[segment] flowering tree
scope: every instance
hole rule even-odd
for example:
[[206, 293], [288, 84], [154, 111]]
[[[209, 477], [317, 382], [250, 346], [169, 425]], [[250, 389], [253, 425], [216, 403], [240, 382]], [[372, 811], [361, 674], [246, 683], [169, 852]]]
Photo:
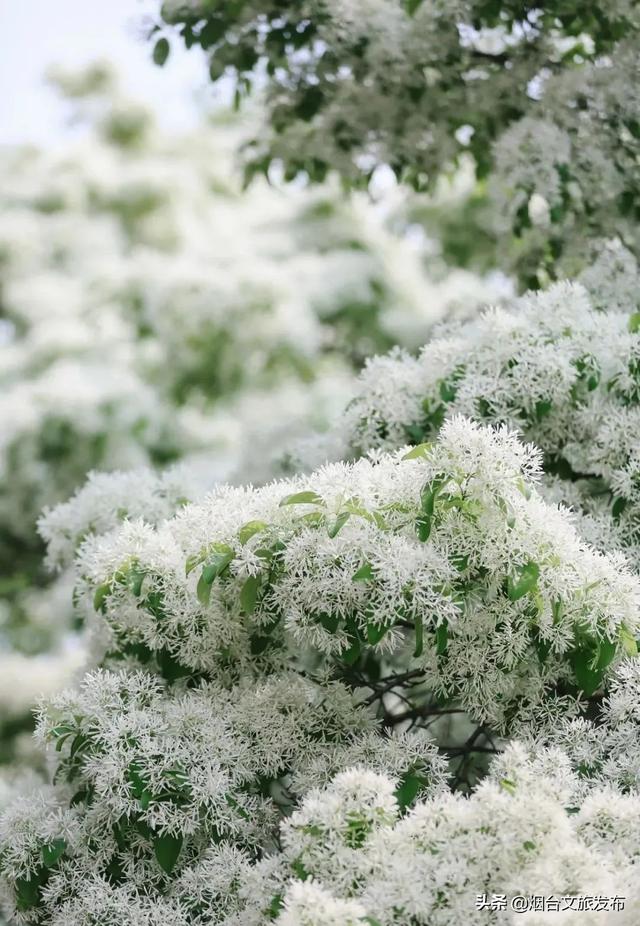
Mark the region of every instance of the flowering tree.
[[[312, 192], [256, 183], [245, 195], [233, 166], [233, 151], [245, 131], [242, 121], [220, 117], [176, 138], [161, 130], [148, 110], [122, 97], [110, 69], [98, 64], [79, 74], [56, 73], [55, 80], [84, 131], [54, 152], [13, 147], [2, 152], [2, 216], [0, 220], [0, 422], [0, 610], [3, 663], [0, 705], [13, 726], [31, 706], [33, 687], [48, 691], [76, 663], [65, 642], [73, 622], [67, 579], [51, 584], [41, 567], [42, 547], [34, 526], [42, 509], [68, 498], [90, 471], [163, 466], [200, 455], [208, 484], [220, 478], [264, 480], [287, 440], [310, 429], [321, 429], [345, 401], [354, 374], [367, 354], [398, 342], [416, 348], [432, 324], [451, 311], [467, 311], [492, 289], [466, 272], [441, 281], [428, 277], [425, 247], [401, 237], [407, 200], [400, 193], [376, 206], [365, 199], [344, 203], [334, 182]], [[43, 654], [37, 672], [26, 671], [22, 655]], [[22, 671], [21, 698], [10, 680]], [[55, 662], [43, 655], [57, 649]]]
[[[626, 820], [622, 835], [612, 827], [606, 788], [625, 772], [604, 766], [582, 776], [552, 743], [534, 760], [524, 747], [512, 746], [494, 762], [489, 778], [469, 799], [446, 790], [447, 759], [457, 792], [468, 790], [505, 737], [532, 727], [577, 723], [587, 700], [612, 676], [623, 689], [628, 655], [635, 651], [640, 585], [620, 556], [597, 553], [578, 538], [567, 514], [544, 501], [536, 490], [540, 455], [504, 430], [493, 431], [456, 417], [444, 425], [436, 443], [328, 467], [259, 489], [223, 487], [158, 523], [160, 486], [150, 484], [125, 524], [114, 509], [132, 489], [124, 477], [100, 477], [43, 522], [52, 561], [65, 562], [82, 536], [75, 563], [77, 603], [92, 623], [95, 659], [103, 667], [44, 707], [37, 728], [56, 769], [52, 787], [14, 802], [3, 818], [1, 837], [5, 907], [18, 923], [312, 923], [453, 923], [474, 891], [535, 887], [551, 865], [558, 891], [589, 884], [604, 852], [598, 883], [609, 890], [626, 884], [637, 847], [634, 799], [620, 796], [614, 812]], [[397, 873], [380, 880], [380, 846], [396, 845]], [[500, 855], [509, 832], [521, 843], [520, 854]], [[434, 873], [427, 860], [442, 851], [453, 853]], [[406, 893], [406, 864], [415, 872], [416, 896]], [[451, 867], [458, 854], [470, 853], [463, 875]]]
[[[513, 898], [589, 894], [595, 905], [564, 908], [562, 922], [635, 926], [639, 919], [640, 802], [638, 448], [640, 317], [637, 310], [635, 94], [620, 91], [635, 67], [636, 4], [563, 4], [551, 11], [514, 3], [332, 2], [287, 3], [165, 2], [163, 20], [210, 51], [211, 78], [235, 71], [240, 98], [260, 71], [272, 128], [253, 145], [249, 171], [272, 173], [278, 157], [289, 180], [301, 172], [322, 183], [335, 167], [354, 184], [384, 163], [418, 187], [434, 184], [467, 154], [486, 187], [488, 211], [510, 237], [504, 258], [526, 284], [569, 272], [572, 278], [476, 316], [446, 320], [417, 357], [399, 348], [369, 361], [330, 439], [315, 439], [288, 453], [289, 476], [259, 485], [201, 487], [192, 469], [95, 474], [68, 501], [46, 510], [39, 524], [50, 568], [70, 571], [76, 617], [88, 627], [87, 675], [40, 706], [37, 735], [51, 771], [45, 784], [21, 789], [0, 819], [0, 895], [7, 917], [21, 926], [166, 926], [450, 926], [514, 922]], [[235, 328], [216, 315], [210, 340], [199, 308], [211, 268], [175, 290], [194, 312], [180, 332], [171, 297], [175, 278], [129, 290], [138, 343], [151, 336], [152, 351], [133, 353], [132, 369], [146, 387], [200, 423], [215, 396], [270, 384], [271, 367], [300, 365], [299, 343], [288, 342], [289, 313], [269, 361], [235, 365]], [[313, 322], [384, 349], [386, 310], [352, 305], [323, 315], [310, 288]], [[242, 323], [240, 355], [264, 316], [236, 300], [254, 271], [243, 266], [226, 293]], [[140, 221], [128, 194], [109, 196], [126, 233]], [[150, 227], [144, 222], [131, 280], [145, 265]], [[156, 63], [166, 61], [170, 41], [161, 26], [154, 31]], [[553, 909], [530, 908], [528, 923], [553, 923]], [[326, 204], [304, 219], [327, 229]], [[311, 356], [340, 363], [335, 343]], [[321, 280], [320, 303], [335, 281]], [[175, 349], [176, 367], [162, 375]]]
[[[349, 455], [375, 447], [391, 448], [408, 440], [419, 442], [433, 438], [449, 415], [462, 413], [484, 422], [515, 427], [543, 451], [545, 473], [542, 488], [546, 497], [573, 507], [580, 520], [580, 531], [601, 549], [625, 549], [637, 570], [639, 561], [637, 524], [639, 506], [637, 469], [638, 357], [640, 350], [640, 316], [634, 311], [637, 271], [633, 263], [626, 277], [621, 271], [620, 252], [604, 253], [599, 267], [594, 267], [595, 289], [591, 299], [581, 284], [558, 283], [545, 292], [523, 297], [509, 310], [491, 309], [469, 324], [449, 326], [445, 336], [432, 339], [417, 358], [397, 352], [371, 360], [360, 378], [360, 386], [344, 417], [342, 452]], [[607, 311], [596, 305], [610, 305]]]
[[[248, 150], [249, 172], [265, 170], [274, 159], [283, 159], [289, 177], [302, 172], [319, 181], [335, 167], [353, 184], [365, 183], [382, 163], [418, 188], [429, 187], [464, 154], [471, 153], [479, 179], [489, 181], [494, 230], [507, 246], [503, 259], [516, 268], [525, 285], [537, 285], [558, 274], [572, 273], [590, 259], [592, 239], [620, 237], [637, 254], [639, 100], [637, 92], [637, 38], [640, 16], [636, 3], [625, 0], [584, 4], [578, 0], [549, 4], [486, 0], [429, 3], [424, 0], [308, 0], [293, 4], [267, 0], [221, 4], [211, 0], [165, 0], [152, 31], [158, 64], [166, 59], [174, 35], [188, 46], [198, 45], [207, 51], [211, 80], [233, 76], [241, 100], [255, 83], [267, 85], [268, 125]], [[522, 240], [514, 249], [513, 235]]]

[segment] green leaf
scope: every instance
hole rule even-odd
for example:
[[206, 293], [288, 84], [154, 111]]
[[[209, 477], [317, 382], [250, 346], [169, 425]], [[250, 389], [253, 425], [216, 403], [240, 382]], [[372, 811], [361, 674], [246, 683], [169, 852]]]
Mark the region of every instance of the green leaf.
[[76, 727], [73, 727], [68, 724], [63, 723], [52, 728], [49, 735], [57, 740], [56, 750], [60, 750], [60, 744], [64, 742], [70, 735], [76, 733], [77, 731]]
[[519, 567], [516, 578], [508, 577], [507, 582], [507, 594], [510, 600], [514, 601], [518, 600], [530, 592], [536, 587], [540, 572], [539, 566], [533, 562], [529, 562], [523, 566]]
[[272, 920], [276, 919], [283, 908], [284, 904], [284, 899], [282, 894], [278, 892], [272, 899], [269, 906], [265, 912], [268, 918]]
[[327, 528], [327, 533], [330, 538], [334, 538], [339, 532], [350, 517], [352, 513], [348, 512], [343, 512], [338, 515], [334, 523]]
[[620, 625], [619, 634], [620, 641], [625, 652], [628, 656], [633, 657], [638, 656], [638, 648], [636, 639], [626, 626], [624, 623]]
[[57, 838], [42, 847], [42, 857], [44, 865], [48, 868], [53, 866], [65, 852], [66, 846], [66, 841], [62, 838]]
[[156, 837], [154, 840], [154, 850], [156, 858], [161, 867], [167, 874], [171, 874], [179, 856], [183, 841], [182, 836], [175, 836], [167, 833]]
[[216, 577], [218, 572], [217, 565], [213, 563], [208, 563], [210, 564], [205, 565], [202, 571], [201, 577], [203, 581], [208, 585], [212, 584]]
[[388, 530], [388, 524], [383, 515], [377, 511], [373, 511], [373, 519], [377, 527], [381, 530]]
[[299, 858], [291, 862], [291, 868], [294, 873], [299, 880], [304, 881], [308, 880], [309, 874], [303, 864], [301, 859]]
[[238, 535], [240, 542], [244, 545], [252, 536], [265, 530], [268, 526], [265, 522], [258, 520], [254, 520], [248, 522], [240, 528]]
[[84, 734], [79, 732], [74, 738], [71, 745], [69, 754], [71, 758], [78, 752], [84, 750], [87, 745], [89, 741], [88, 736]]
[[636, 312], [631, 315], [628, 322], [628, 329], [630, 333], [638, 333], [640, 330], [640, 312]]
[[447, 621], [445, 621], [439, 625], [436, 630], [436, 651], [437, 655], [444, 655], [446, 651], [448, 643], [448, 625]]
[[211, 593], [211, 583], [206, 581], [203, 569], [203, 572], [200, 577], [197, 584], [196, 591], [197, 597], [200, 603], [206, 606], [209, 604]]
[[347, 650], [342, 651], [341, 657], [347, 665], [354, 665], [360, 657], [361, 653], [361, 646], [359, 641], [355, 640]]
[[218, 577], [224, 572], [235, 557], [235, 551], [231, 548], [224, 544], [217, 544], [214, 546], [215, 552], [213, 557], [209, 557], [203, 574], [206, 570], [207, 580], [211, 582]]
[[315, 617], [315, 622], [319, 624], [330, 633], [335, 633], [339, 624], [339, 616], [323, 613]]
[[224, 544], [216, 544], [213, 549], [217, 551], [213, 555], [208, 557], [208, 561], [203, 568], [202, 573], [198, 582], [196, 591], [199, 601], [203, 604], [208, 604], [210, 600], [211, 586], [215, 579], [219, 577], [227, 568], [235, 556], [235, 551], [231, 548]]
[[576, 653], [571, 659], [578, 686], [588, 698], [593, 695], [598, 688], [602, 680], [602, 673], [591, 669], [588, 655], [581, 653]]
[[[224, 36], [226, 24], [223, 18], [208, 19], [205, 26], [200, 31], [198, 37], [201, 47], [205, 50], [218, 42]], [[210, 8], [215, 4], [209, 3]]]
[[429, 538], [431, 530], [431, 517], [427, 517], [424, 515], [420, 515], [416, 521], [416, 530], [418, 538], [422, 542], [426, 542]]
[[543, 597], [538, 589], [534, 588], [531, 593], [531, 597], [534, 604], [535, 604], [538, 615], [539, 617], [544, 613], [545, 607], [545, 603]]
[[612, 511], [612, 516], [617, 519], [623, 512], [627, 504], [627, 498], [619, 497], [613, 502]]
[[179, 678], [192, 674], [192, 670], [186, 667], [181, 665], [166, 647], [157, 651], [156, 656], [157, 663], [163, 677], [168, 681], [173, 681]]
[[314, 504], [319, 505], [323, 504], [322, 498], [315, 492], [311, 490], [307, 490], [285, 496], [279, 503], [279, 507], [283, 507], [291, 505], [306, 504]]
[[209, 61], [209, 73], [210, 79], [214, 82], [221, 78], [225, 73], [227, 67], [226, 63], [214, 54]]
[[517, 482], [517, 487], [520, 492], [527, 500], [531, 498], [532, 492], [530, 487], [523, 478], [519, 478]]
[[423, 542], [427, 541], [431, 533], [432, 521], [435, 505], [436, 498], [445, 483], [445, 479], [438, 477], [423, 487], [420, 497], [422, 513], [418, 516], [416, 523], [416, 528], [419, 539]]
[[593, 664], [596, 671], [603, 671], [611, 662], [615, 655], [617, 647], [617, 643], [607, 640], [603, 640], [599, 642], [597, 649], [596, 656]]
[[366, 632], [368, 644], [374, 645], [378, 643], [390, 629], [390, 625], [384, 624], [368, 623]]
[[30, 909], [38, 905], [40, 901], [40, 879], [35, 875], [30, 879], [19, 877], [15, 879], [16, 903], [17, 909], [22, 912]]
[[[444, 380], [439, 383], [439, 392], [442, 400], [447, 403], [453, 402], [456, 396], [457, 389], [455, 384]], [[418, 0], [418, 3], [422, 1]]]
[[462, 572], [468, 568], [469, 562], [469, 555], [455, 554], [451, 556], [451, 562], [459, 572]]
[[143, 582], [146, 574], [145, 571], [137, 567], [132, 567], [129, 573], [128, 580], [129, 587], [133, 595], [137, 597], [141, 594]]
[[601, 641], [597, 643], [592, 642], [588, 645], [577, 648], [570, 654], [570, 660], [579, 687], [587, 697], [592, 696], [602, 683], [605, 669], [615, 654], [616, 646], [608, 641]]
[[368, 511], [357, 498], [349, 498], [344, 503], [344, 509], [353, 515], [360, 516], [371, 522], [375, 520], [375, 515]]
[[552, 408], [552, 403], [547, 400], [541, 400], [536, 402], [535, 409], [535, 414], [538, 421], [540, 421], [549, 414]]
[[131, 787], [131, 790], [135, 798], [140, 799], [142, 794], [146, 789], [146, 783], [140, 774], [139, 766], [136, 762], [132, 762], [127, 769], [127, 779]]
[[185, 566], [185, 573], [187, 576], [202, 562], [204, 557], [204, 553], [200, 551], [200, 553], [189, 556], [186, 561]]
[[558, 624], [562, 617], [563, 613], [563, 603], [561, 599], [555, 599], [552, 603], [552, 609], [553, 623], [555, 627]]
[[374, 574], [372, 565], [370, 563], [366, 563], [353, 574], [352, 579], [355, 582], [360, 582], [372, 580], [374, 579]]
[[269, 905], [264, 913], [267, 918], [271, 920], [275, 920], [284, 906], [284, 896], [281, 894], [274, 894]]
[[414, 624], [415, 632], [415, 644], [414, 657], [420, 657], [423, 651], [424, 643], [423, 620], [422, 615], [416, 615]]
[[258, 593], [261, 585], [262, 578], [259, 574], [255, 576], [249, 576], [245, 581], [240, 592], [240, 600], [241, 606], [245, 614], [250, 615], [254, 613], [256, 606]]
[[170, 45], [168, 41], [164, 36], [158, 39], [153, 48], [152, 57], [155, 64], [161, 67], [166, 63], [170, 53]]
[[513, 796], [516, 792], [516, 784], [511, 780], [506, 778], [500, 779], [500, 786], [506, 791]]
[[[157, 590], [148, 593], [141, 605], [154, 617], [160, 622], [167, 618], [167, 614], [165, 610], [165, 597], [162, 591]], [[137, 654], [139, 659], [145, 660], [145, 655], [143, 650], [139, 650]]]
[[433, 444], [432, 442], [425, 442], [419, 444], [411, 449], [411, 450], [402, 457], [402, 461], [421, 458], [424, 458], [432, 448]]
[[111, 593], [112, 589], [109, 583], [99, 585], [94, 594], [93, 605], [95, 610], [104, 613], [105, 609], [106, 599]]

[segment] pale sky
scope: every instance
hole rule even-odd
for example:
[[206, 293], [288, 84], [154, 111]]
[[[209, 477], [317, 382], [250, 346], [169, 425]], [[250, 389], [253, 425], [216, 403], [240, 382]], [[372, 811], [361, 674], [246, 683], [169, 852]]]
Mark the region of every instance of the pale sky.
[[145, 10], [157, 8], [159, 2], [136, 0], [31, 0], [21, 3], [14, 0], [0, 0], [0, 143], [31, 142], [43, 145], [57, 143], [65, 134], [64, 109], [42, 79], [43, 73], [49, 64], [60, 64], [66, 67], [81, 66], [99, 58], [111, 61], [122, 75], [122, 83], [127, 94], [154, 105], [162, 122], [170, 127], [181, 128], [194, 123], [196, 116], [195, 97], [213, 92], [206, 80], [206, 69], [201, 52], [195, 47], [189, 52], [174, 43], [170, 57], [164, 68], [158, 68], [151, 60], [151, 46], [135, 34]]

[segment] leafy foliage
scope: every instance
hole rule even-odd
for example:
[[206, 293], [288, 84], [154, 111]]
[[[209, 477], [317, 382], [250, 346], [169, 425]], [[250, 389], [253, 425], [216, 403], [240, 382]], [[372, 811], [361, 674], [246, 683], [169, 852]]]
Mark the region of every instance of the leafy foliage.
[[[60, 917], [90, 923], [88, 898], [115, 923], [126, 922], [130, 907], [145, 924], [155, 906], [174, 923], [267, 922], [275, 915], [283, 922], [366, 922], [370, 911], [383, 924], [394, 922], [378, 895], [352, 894], [377, 838], [427, 824], [436, 807], [455, 826], [456, 813], [493, 813], [491, 800], [505, 788], [488, 782], [470, 799], [445, 793], [446, 759], [457, 789], [467, 791], [483, 770], [474, 756], [495, 752], [494, 739], [526, 728], [538, 714], [571, 724], [625, 664], [630, 639], [638, 635], [639, 584], [620, 557], [595, 553], [578, 538], [566, 514], [538, 497], [539, 454], [504, 430], [493, 431], [457, 417], [446, 422], [434, 443], [319, 470], [257, 489], [221, 487], [165, 520], [150, 521], [159, 500], [157, 489], [147, 499], [147, 521], [104, 516], [88, 538], [81, 529], [97, 503], [120, 508], [127, 477], [101, 477], [42, 522], [54, 560], [69, 553], [69, 536], [77, 539], [75, 604], [89, 619], [103, 667], [41, 710], [37, 734], [49, 751], [54, 772], [51, 789], [12, 805], [0, 828], [6, 910], [25, 922]], [[201, 888], [213, 865], [228, 888]], [[435, 909], [426, 894], [416, 922], [430, 922]], [[540, 827], [556, 814], [556, 809], [541, 802]], [[527, 788], [521, 798], [526, 809], [538, 793]], [[507, 815], [520, 805], [509, 790]], [[450, 894], [444, 924], [457, 903]]]
[[[466, 154], [472, 157], [479, 181], [488, 178], [494, 213], [479, 233], [492, 227], [504, 244], [503, 261], [515, 269], [525, 285], [539, 285], [589, 263], [592, 239], [620, 237], [638, 254], [637, 228], [639, 120], [636, 47], [640, 19], [635, 2], [581, 3], [576, 0], [538, 7], [523, 2], [471, 0], [455, 3], [426, 3], [401, 0], [360, 0], [347, 4], [338, 0], [285, 4], [272, 0], [222, 4], [165, 0], [153, 32], [201, 48], [207, 53], [211, 80], [233, 77], [238, 101], [245, 97], [266, 69], [268, 122], [246, 150], [248, 175], [267, 171], [274, 159], [282, 159], [289, 179], [301, 174], [320, 183], [336, 167], [350, 185], [366, 184], [381, 163], [419, 190], [430, 188]], [[511, 247], [514, 234], [521, 239], [520, 247]]]

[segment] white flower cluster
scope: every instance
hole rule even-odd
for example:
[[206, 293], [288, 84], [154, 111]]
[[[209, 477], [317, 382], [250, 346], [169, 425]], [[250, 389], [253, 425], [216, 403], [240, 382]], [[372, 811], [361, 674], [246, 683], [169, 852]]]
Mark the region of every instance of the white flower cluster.
[[[230, 398], [245, 389], [269, 391], [283, 380], [308, 382], [318, 375], [322, 386], [293, 412], [294, 423], [319, 409], [331, 380], [345, 388], [346, 374], [368, 354], [399, 341], [414, 347], [457, 300], [456, 292], [428, 281], [423, 247], [389, 231], [402, 204], [376, 208], [362, 199], [344, 204], [334, 184], [313, 192], [257, 185], [244, 195], [233, 170], [233, 149], [242, 136], [242, 125], [217, 123], [175, 140], [162, 135], [147, 112], [120, 100], [100, 70], [92, 69], [79, 85], [63, 74], [59, 79], [89, 120], [92, 133], [60, 151], [7, 150], [2, 157], [3, 186], [0, 249], [2, 268], [2, 340], [3, 426], [0, 433], [1, 522], [12, 534], [32, 536], [34, 519], [43, 504], [61, 500], [77, 486], [88, 469], [166, 462], [200, 445], [225, 448], [222, 429], [238, 419], [238, 407], [229, 407], [211, 431], [200, 413], [204, 402]], [[480, 287], [475, 305], [491, 292]], [[251, 431], [251, 408], [243, 411]], [[188, 401], [186, 413], [174, 410]], [[122, 134], [122, 121], [132, 130]], [[466, 295], [472, 284], [462, 281]]]
[[[592, 926], [611, 922], [634, 926], [640, 911], [640, 895], [635, 874], [640, 852], [640, 815], [637, 798], [599, 785], [587, 791], [560, 749], [530, 750], [514, 742], [493, 764], [489, 774], [470, 798], [439, 790], [404, 811], [398, 799], [397, 779], [359, 767], [343, 771], [323, 787], [309, 791], [298, 808], [280, 823], [279, 842], [259, 861], [220, 834], [209, 849], [203, 846], [207, 823], [201, 819], [197, 834], [165, 838], [143, 823], [144, 810], [119, 819], [107, 837], [99, 806], [63, 810], [53, 792], [33, 792], [17, 799], [3, 817], [0, 832], [5, 871], [12, 872], [19, 900], [13, 923], [31, 923], [34, 909], [50, 923], [88, 926], [95, 923], [186, 926], [267, 926], [274, 922], [286, 926], [452, 926], [471, 914], [475, 924], [513, 923], [511, 908], [479, 907], [482, 896], [533, 897], [617, 896], [624, 899], [624, 908], [612, 918], [575, 908], [560, 919], [561, 923]], [[537, 926], [549, 926], [558, 914], [532, 911], [524, 920]], [[198, 768], [184, 773], [185, 782], [198, 777]], [[93, 851], [86, 850], [91, 831], [94, 835]], [[126, 855], [130, 858], [125, 871], [120, 860]]]
[[48, 546], [48, 565], [51, 570], [71, 565], [78, 546], [90, 535], [99, 536], [114, 530], [125, 520], [142, 520], [152, 525], [157, 525], [174, 515], [179, 508], [196, 499], [207, 487], [200, 484], [192, 468], [179, 465], [157, 474], [147, 468], [113, 473], [89, 473], [85, 484], [67, 501], [44, 511], [38, 525], [41, 536]]
[[545, 475], [543, 491], [549, 498], [567, 503], [581, 513], [580, 531], [601, 549], [626, 548], [633, 562], [638, 562], [639, 462], [636, 435], [640, 420], [640, 319], [633, 309], [635, 303], [603, 312], [592, 307], [587, 291], [579, 284], [562, 283], [538, 294], [527, 294], [509, 309], [491, 309], [470, 323], [451, 326], [427, 343], [418, 359], [396, 352], [370, 361], [360, 379], [360, 390], [346, 412], [344, 422], [345, 444], [357, 453], [372, 447], [395, 448], [408, 440], [421, 441], [436, 434], [446, 416], [462, 413], [482, 422], [503, 423], [519, 431], [543, 450]]
[[33, 545], [35, 519], [44, 506], [64, 500], [93, 468], [130, 468], [168, 460], [181, 454], [181, 438], [188, 442], [188, 437], [170, 418], [168, 405], [163, 411], [153, 390], [132, 371], [88, 358], [78, 359], [59, 359], [32, 379], [20, 377], [9, 383], [0, 400], [0, 484], [0, 535], [2, 547], [20, 543]]
[[619, 43], [613, 56], [602, 56], [585, 67], [550, 76], [545, 82], [541, 105], [543, 111], [523, 118], [501, 136], [496, 146], [496, 172], [491, 181], [498, 227], [507, 236], [515, 230], [523, 239], [515, 255], [522, 276], [536, 285], [544, 284], [559, 271], [572, 275], [590, 262], [593, 239], [617, 236], [636, 254], [640, 253], [637, 226], [638, 192], [640, 188], [638, 149], [640, 134], [640, 96], [637, 91], [638, 62], [635, 36]]
[[[597, 554], [580, 540], [565, 513], [541, 500], [533, 484], [539, 473], [539, 455], [506, 431], [494, 432], [457, 417], [444, 425], [437, 444], [322, 468], [310, 476], [276, 482], [259, 489], [221, 487], [156, 526], [144, 520], [126, 520], [120, 528], [101, 536], [89, 535], [80, 548], [76, 600], [99, 629], [107, 659], [126, 658], [157, 666], [166, 677], [194, 672], [229, 679], [258, 665], [281, 666], [292, 652], [318, 651], [358, 665], [371, 654], [384, 663], [421, 671], [430, 690], [457, 700], [476, 718], [502, 730], [517, 715], [546, 700], [549, 688], [574, 684], [590, 695], [599, 687], [607, 666], [634, 643], [640, 589], [621, 556]], [[96, 498], [91, 488], [44, 520], [53, 551], [63, 550], [94, 508]]]
[[637, 660], [625, 660], [618, 665], [610, 678], [607, 693], [594, 720], [586, 717], [563, 718], [553, 723], [523, 727], [522, 734], [531, 743], [561, 747], [570, 758], [573, 765], [591, 785], [606, 787], [636, 794], [640, 788], [640, 732], [638, 707], [640, 690], [640, 668]]
[[[18, 914], [40, 905], [53, 920], [89, 922], [87, 900], [100, 885], [108, 896], [105, 909], [119, 909], [109, 887], [126, 879], [128, 895], [158, 895], [158, 905], [169, 884], [177, 906], [192, 908], [192, 920], [183, 909], [184, 922], [206, 922], [205, 912], [219, 916], [259, 903], [246, 881], [260, 876], [248, 866], [258, 847], [274, 847], [281, 813], [291, 807], [311, 764], [324, 757], [331, 774], [343, 772], [365, 751], [374, 731], [374, 714], [339, 683], [320, 686], [292, 673], [227, 689], [204, 683], [191, 688], [168, 689], [158, 678], [142, 672], [97, 673], [87, 675], [80, 688], [54, 696], [40, 718], [39, 735], [55, 756], [56, 791], [31, 793], [11, 804], [0, 828], [4, 874], [16, 887], [5, 892], [18, 911], [17, 922], [30, 922]], [[444, 766], [430, 742], [405, 751], [375, 735], [379, 742], [377, 767], [399, 778], [420, 768], [423, 793], [432, 794], [443, 789]]]
[[[169, 141], [142, 110], [117, 100], [102, 68], [58, 81], [92, 127], [91, 137], [64, 153], [5, 152], [1, 236], [0, 566], [9, 562], [9, 603], [0, 607], [3, 636], [35, 654], [33, 687], [48, 692], [38, 711], [35, 740], [47, 762], [47, 783], [0, 780], [0, 909], [15, 926], [443, 926], [515, 923], [510, 897], [622, 897], [614, 917], [591, 909], [528, 910], [523, 923], [634, 926], [640, 921], [640, 576], [640, 314], [637, 310], [637, 92], [624, 86], [638, 66], [629, 35], [640, 23], [630, 0], [590, 7], [568, 0], [555, 12], [476, 0], [436, 3], [366, 0], [318, 2], [211, 4], [165, 3], [164, 20], [180, 24], [182, 39], [209, 50], [212, 79], [235, 69], [241, 97], [260, 58], [276, 140], [253, 152], [268, 179], [243, 196], [229, 156], [246, 129], [239, 121]], [[342, 200], [330, 181], [315, 191], [279, 187], [271, 160], [281, 153], [285, 176], [327, 181], [329, 166], [368, 177], [382, 160], [421, 187], [453, 165], [466, 149], [520, 245], [507, 249], [521, 279], [539, 283], [567, 267], [574, 279], [478, 316], [456, 320], [460, 282], [428, 284], [425, 247], [389, 230], [410, 221], [411, 207]], [[275, 457], [311, 421], [320, 430], [365, 354], [399, 342], [411, 350], [435, 321], [444, 322], [417, 358], [400, 348], [369, 361], [330, 445], [337, 460], [270, 483]], [[25, 696], [0, 688], [7, 725], [20, 725]], [[39, 575], [33, 522], [44, 504], [39, 526], [55, 581]], [[25, 658], [3, 652], [2, 686], [11, 685]], [[50, 693], [81, 661], [91, 669], [76, 685]], [[72, 644], [68, 595], [88, 646]], [[304, 443], [299, 458], [330, 451], [321, 437]], [[153, 58], [164, 62], [170, 50], [161, 26]], [[280, 406], [305, 383], [287, 422]], [[183, 460], [160, 476], [147, 466]], [[504, 896], [504, 908], [481, 902]]]
[[[313, 192], [262, 182], [244, 193], [235, 169], [235, 148], [246, 129], [239, 120], [217, 118], [178, 138], [165, 135], [144, 108], [121, 99], [109, 70], [99, 64], [80, 74], [58, 73], [55, 78], [84, 128], [64, 147], [47, 151], [9, 147], [0, 154], [0, 278], [0, 570], [9, 577], [1, 614], [0, 649], [22, 648], [30, 627], [44, 650], [67, 645], [52, 632], [66, 636], [68, 607], [60, 611], [40, 569], [41, 546], [34, 526], [41, 511], [68, 498], [91, 470], [137, 470], [122, 486], [123, 502], [104, 515], [110, 520], [119, 508], [136, 518], [135, 496], [146, 496], [150, 475], [140, 471], [189, 457], [199, 481], [269, 479], [290, 439], [324, 427], [347, 399], [355, 370], [366, 354], [398, 342], [413, 347], [461, 298], [472, 310], [490, 290], [481, 286], [473, 299], [465, 298], [477, 278], [463, 276], [457, 289], [428, 280], [425, 246], [398, 233], [406, 223], [401, 193], [375, 205], [363, 196], [344, 201], [335, 182]], [[30, 616], [21, 590], [34, 582], [56, 618], [47, 642]], [[104, 530], [98, 495], [96, 510], [71, 532]], [[51, 550], [57, 565], [66, 554]]]
[[[477, 909], [476, 899], [482, 895], [524, 896], [619, 895], [626, 899], [624, 911], [607, 918], [598, 912], [568, 912], [559, 921], [573, 924], [636, 923], [640, 908], [640, 895], [636, 882], [636, 867], [640, 851], [640, 812], [637, 796], [624, 796], [604, 787], [583, 795], [580, 781], [561, 752], [555, 749], [533, 756], [515, 743], [494, 763], [490, 773], [470, 799], [446, 792], [416, 805], [404, 816], [400, 816], [391, 779], [357, 768], [336, 777], [328, 787], [310, 793], [301, 806], [283, 825], [283, 856], [297, 879], [286, 888], [283, 914], [278, 922], [314, 926], [377, 924], [385, 926], [452, 926], [472, 917], [473, 924], [515, 923], [511, 908]], [[523, 916], [526, 923], [550, 924], [559, 919], [555, 912]]]
[[[48, 749], [54, 783], [12, 801], [0, 820], [0, 882], [3, 908], [13, 923], [114, 923], [245, 926], [285, 925], [454, 926], [479, 892], [623, 893], [637, 912], [632, 873], [639, 849], [637, 799], [617, 789], [636, 785], [630, 768], [619, 766], [598, 777], [573, 770], [574, 756], [544, 745], [530, 752], [512, 744], [493, 761], [488, 779], [476, 784], [501, 738], [545, 720], [569, 728], [582, 722], [612, 677], [610, 734], [618, 743], [635, 719], [614, 705], [640, 630], [640, 585], [621, 556], [597, 553], [579, 539], [566, 513], [539, 496], [540, 453], [507, 430], [486, 428], [458, 416], [445, 422], [435, 442], [334, 465], [259, 488], [217, 487], [198, 502], [184, 503], [197, 491], [177, 472], [151, 479], [138, 473], [93, 476], [85, 489], [41, 521], [52, 563], [66, 564], [77, 544], [75, 603], [92, 627], [92, 652], [103, 664], [77, 687], [52, 697], [40, 713], [37, 738]], [[446, 789], [448, 772], [460, 788]]]

